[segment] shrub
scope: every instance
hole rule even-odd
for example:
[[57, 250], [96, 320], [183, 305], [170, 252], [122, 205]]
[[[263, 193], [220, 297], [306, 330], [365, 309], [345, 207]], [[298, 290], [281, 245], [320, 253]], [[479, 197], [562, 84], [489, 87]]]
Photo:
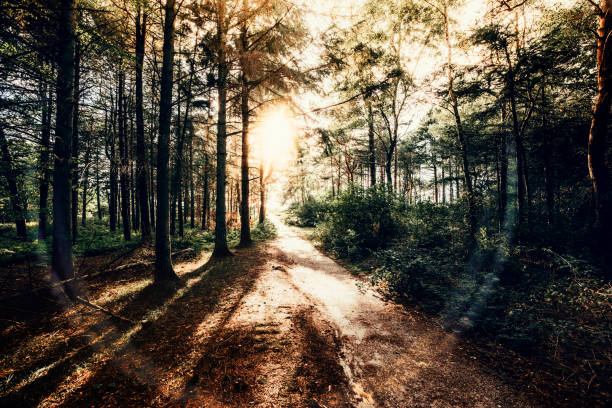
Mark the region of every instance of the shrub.
[[277, 231], [275, 226], [271, 221], [266, 220], [263, 222], [258, 224], [252, 231], [252, 239], [255, 241], [263, 241], [277, 237]]
[[366, 189], [352, 184], [335, 198], [328, 206], [328, 212], [324, 221], [318, 225], [315, 235], [325, 248], [331, 251], [340, 257], [358, 258], [364, 256], [368, 251], [388, 244], [390, 240], [399, 234], [401, 227], [401, 222], [397, 215], [398, 201], [395, 195], [387, 190], [382, 184]]
[[405, 246], [397, 246], [392, 248], [380, 249], [374, 253], [376, 268], [371, 272], [371, 280], [373, 284], [383, 285], [390, 296], [397, 296], [431, 313], [439, 312], [445, 305], [448, 295], [454, 288], [453, 272], [458, 266], [447, 249], [427, 249]]
[[303, 227], [314, 227], [319, 223], [324, 220], [326, 214], [329, 208], [327, 198], [317, 198], [313, 196], [309, 196], [302, 202], [295, 202], [290, 205], [289, 210], [289, 215], [286, 219], [287, 224]]

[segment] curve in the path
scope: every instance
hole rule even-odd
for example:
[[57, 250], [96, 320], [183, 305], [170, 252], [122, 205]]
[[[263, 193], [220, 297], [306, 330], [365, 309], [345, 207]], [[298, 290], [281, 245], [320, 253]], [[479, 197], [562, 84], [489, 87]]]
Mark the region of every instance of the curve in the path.
[[279, 237], [269, 244], [273, 255], [282, 265], [284, 280], [278, 273], [271, 285], [284, 285], [282, 302], [307, 303], [315, 307], [319, 315], [334, 331], [340, 350], [340, 361], [351, 388], [350, 404], [360, 407], [525, 407], [532, 406], [512, 388], [491, 374], [485, 372], [475, 359], [466, 354], [457, 338], [424, 319], [412, 315], [400, 306], [380, 299], [374, 292], [331, 259], [320, 252], [308, 241], [275, 219]]

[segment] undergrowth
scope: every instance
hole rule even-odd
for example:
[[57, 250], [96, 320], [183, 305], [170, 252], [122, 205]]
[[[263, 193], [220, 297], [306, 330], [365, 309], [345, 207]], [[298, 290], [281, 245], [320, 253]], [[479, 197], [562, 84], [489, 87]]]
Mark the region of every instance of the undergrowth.
[[[132, 231], [131, 241], [125, 241], [120, 230], [110, 231], [107, 220], [95, 220], [88, 220], [86, 226], [79, 226], [77, 243], [73, 247], [73, 252], [76, 257], [99, 255], [120, 250], [129, 250], [141, 245], [140, 231]], [[24, 242], [19, 240], [13, 224], [0, 224], [0, 261], [4, 264], [17, 263], [27, 261], [48, 262], [50, 257], [52, 240], [50, 236], [44, 240], [40, 241], [36, 238], [38, 229], [37, 223], [27, 223], [27, 229], [29, 241]], [[186, 227], [183, 236], [171, 237], [171, 246], [173, 251], [192, 248], [196, 251], [211, 250], [214, 245], [214, 231]], [[276, 237], [276, 230], [272, 222], [266, 221], [255, 226], [252, 230], [252, 237], [255, 242], [267, 240]], [[233, 247], [238, 245], [240, 234], [240, 229], [233, 228], [228, 230], [228, 246]]]
[[590, 386], [604, 388], [612, 368], [609, 346], [612, 342], [611, 304], [612, 286], [595, 262], [585, 254], [581, 257], [559, 252], [539, 242], [529, 245], [526, 239], [521, 247], [512, 243], [494, 227], [479, 229], [476, 246], [468, 246], [465, 203], [461, 201], [448, 205], [426, 203], [411, 204], [379, 187], [368, 189], [352, 187], [335, 197], [309, 198], [302, 209], [298, 203], [292, 206], [289, 218], [296, 225], [316, 225], [313, 237], [325, 250], [339, 258], [347, 259], [352, 270], [359, 269], [385, 294], [429, 314], [449, 330], [502, 346], [526, 357], [549, 361], [563, 372], [560, 376], [571, 375], [563, 370], [563, 366], [579, 367], [578, 376], [583, 375]]

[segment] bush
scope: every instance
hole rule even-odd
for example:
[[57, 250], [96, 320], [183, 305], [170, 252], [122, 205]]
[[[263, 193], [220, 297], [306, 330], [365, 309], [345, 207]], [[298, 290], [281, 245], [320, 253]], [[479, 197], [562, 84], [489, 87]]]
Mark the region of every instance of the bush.
[[271, 222], [267, 220], [263, 222], [258, 224], [252, 231], [252, 239], [255, 241], [263, 241], [271, 239], [276, 238], [277, 232], [275, 225]]
[[324, 221], [317, 226], [315, 236], [325, 248], [340, 257], [360, 258], [367, 254], [369, 250], [379, 248], [388, 244], [390, 240], [399, 235], [402, 226], [397, 211], [399, 202], [394, 194], [381, 185], [365, 189], [355, 185], [351, 185], [336, 197], [328, 206], [328, 212]]
[[312, 196], [308, 196], [305, 201], [292, 203], [289, 208], [289, 215], [285, 220], [288, 224], [303, 227], [315, 227], [316, 225], [324, 220], [325, 216], [329, 209], [328, 201], [324, 198], [317, 198]]
[[427, 249], [405, 246], [399, 246], [391, 248], [377, 250], [374, 255], [376, 267], [371, 272], [371, 282], [376, 285], [381, 285], [389, 295], [398, 297], [413, 304], [430, 313], [436, 313], [442, 310], [445, 305], [449, 292], [453, 291], [456, 285], [452, 275], [458, 266], [447, 249]]

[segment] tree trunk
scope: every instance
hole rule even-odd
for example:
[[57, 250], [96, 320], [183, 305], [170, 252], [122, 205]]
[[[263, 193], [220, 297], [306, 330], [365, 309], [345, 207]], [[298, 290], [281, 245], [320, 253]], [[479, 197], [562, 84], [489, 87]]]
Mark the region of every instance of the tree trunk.
[[203, 192], [204, 198], [203, 196], [202, 211], [202, 229], [204, 230], [208, 228], [208, 222], [209, 200], [209, 187], [208, 160], [208, 156], [207, 152], [204, 152], [204, 169]]
[[147, 29], [147, 12], [142, 13], [140, 1], [138, 1], [138, 10], [136, 18], [136, 179], [138, 194], [138, 202], [140, 210], [140, 223], [142, 227], [142, 240], [143, 244], [151, 244], [151, 226], [149, 216], [149, 193], [147, 189], [147, 164], [144, 131], [144, 115], [142, 85], [142, 73], [144, 61], [145, 45], [145, 40]]
[[161, 76], [161, 85], [159, 119], [159, 128], [157, 170], [157, 217], [155, 243], [155, 268], [154, 273], [155, 281], [158, 282], [178, 279], [173, 269], [171, 260], [168, 218], [169, 218], [169, 172], [168, 168], [172, 101], [174, 42], [175, 31], [174, 26], [176, 14], [175, 7], [175, 0], [167, 0], [165, 7], [162, 72]]
[[109, 215], [110, 231], [114, 232], [116, 230], [118, 222], [118, 208], [117, 204], [118, 200], [118, 166], [116, 142], [117, 134], [117, 108], [111, 95], [111, 125], [109, 143], [109, 158], [110, 162], [109, 175], [110, 179], [109, 194]]
[[433, 168], [434, 180], [434, 202], [437, 204], [439, 201], [438, 186], [437, 167], [434, 162]]
[[13, 167], [12, 158], [8, 149], [8, 143], [3, 128], [0, 128], [0, 145], [3, 163], [0, 165], [5, 177], [7, 181], [10, 196], [10, 200], [18, 237], [23, 241], [27, 241], [27, 236], [24, 206], [18, 190], [17, 181], [17, 175]]
[[510, 103], [512, 121], [513, 127], [512, 126], [516, 150], [518, 184], [517, 189], [518, 215], [519, 224], [523, 224], [529, 203], [527, 199], [527, 189], [526, 166], [525, 160], [526, 158], [522, 134], [520, 130], [520, 125], [518, 119], [518, 115], [516, 103], [516, 98], [514, 86], [514, 75], [512, 72], [513, 69], [509, 60], [508, 61], [510, 73], [509, 78], [509, 88], [508, 92]]
[[111, 136], [110, 159], [110, 167], [109, 174], [110, 178], [109, 207], [109, 217], [110, 231], [116, 231], [118, 221], [117, 218], [118, 185], [118, 175], [116, 151], [115, 139], [115, 135]]
[[193, 164], [193, 146], [194, 136], [193, 132], [194, 130], [192, 125], [190, 128], [191, 136], [190, 134], [189, 155], [189, 170], [188, 177], [189, 175], [190, 209], [190, 226], [192, 229], [195, 228], [195, 189], [193, 173], [194, 173]]
[[[506, 132], [502, 130], [500, 137], [498, 154], [500, 158], [499, 160], [500, 164], [498, 206], [498, 213], [499, 225], [500, 231], [503, 226], [505, 221], [505, 216], [507, 204], [508, 186], [508, 144]], [[506, 113], [505, 106], [502, 101], [501, 110], [501, 119], [502, 129], [504, 129], [504, 125], [506, 121]]]
[[543, 144], [545, 153], [544, 156], [544, 163], [543, 170], [545, 185], [547, 217], [547, 224], [552, 226], [554, 219], [554, 183], [553, 185], [551, 166], [550, 153], [552, 149], [552, 144], [550, 132], [548, 132], [547, 102], [545, 88], [542, 88], [542, 128], [544, 132], [544, 142]]
[[398, 151], [397, 146], [394, 151], [394, 191], [398, 192]]
[[[72, 126], [74, 102], [73, 97], [75, 62], [74, 54], [75, 42], [76, 8], [76, 0], [61, 0], [58, 5], [61, 11], [58, 29], [58, 38], [62, 38], [58, 55], [57, 91], [56, 96], [57, 105], [56, 114], [56, 125], [54, 149], [53, 190], [53, 224], [52, 264], [51, 271], [53, 279], [62, 280], [73, 278], [74, 274], [72, 259], [72, 252], [70, 222], [70, 204], [72, 171], [71, 154], [71, 147], [73, 132]], [[72, 281], [63, 285], [68, 296], [74, 299], [78, 292]]]
[[[260, 162], [259, 171], [260, 193], [260, 197], [259, 220], [260, 224], [264, 222], [266, 217], [265, 208], [265, 190], [264, 173], [264, 169], [263, 164], [264, 163]], [[332, 189], [333, 191], [333, 184]]]
[[170, 217], [170, 233], [172, 237], [176, 236], [176, 224], [177, 214], [178, 196], [180, 189], [181, 180], [177, 177], [180, 170], [180, 161], [178, 157], [182, 150], [181, 113], [181, 96], [180, 87], [178, 87], [177, 94], [177, 101], [176, 134], [175, 155], [173, 159], [170, 196], [171, 200]]
[[218, 57], [218, 110], [217, 133], [217, 179], [215, 239], [215, 244], [212, 257], [223, 257], [231, 254], [227, 244], [226, 217], [225, 197], [226, 193], [226, 143], [227, 141], [226, 122], [227, 85], [228, 67], [226, 52], [226, 39], [227, 31], [225, 19], [225, 1], [218, 1], [217, 18], [217, 32], [219, 44]]
[[608, 40], [612, 32], [612, 18], [610, 14], [612, 7], [610, 0], [601, 0], [600, 21], [598, 31], [597, 53], [598, 81], [598, 96], [594, 107], [588, 142], [588, 162], [589, 174], [592, 182], [595, 205], [596, 223], [600, 247], [606, 259], [609, 274], [612, 274], [610, 258], [612, 253], [612, 195], [609, 177], [610, 168], [606, 162], [607, 142], [607, 130], [612, 99], [612, 49]]
[[99, 164], [99, 157], [97, 153], [96, 154], [96, 166], [95, 170], [96, 178], [96, 192], [97, 212], [98, 220], [102, 221], [101, 193], [100, 190], [100, 186], [99, 171], [100, 173]]
[[130, 217], [129, 210], [130, 201], [129, 196], [129, 169], [128, 152], [125, 117], [124, 89], [125, 75], [122, 69], [119, 73], [118, 110], [118, 118], [120, 162], [120, 171], [119, 171], [121, 199], [121, 214], [124, 240], [129, 241], [131, 238]]
[[[155, 134], [157, 130], [155, 126], [155, 119], [156, 115], [155, 108], [152, 109], [150, 121], [151, 123], [149, 134], [150, 142], [149, 158], [150, 168], [149, 176], [150, 198], [149, 196], [150, 204], [149, 208], [150, 210], [150, 224], [152, 230], [156, 228], [155, 217], [155, 190], [156, 192], [155, 183], [155, 174], [154, 170], [155, 156], [154, 148], [155, 144]], [[151, 89], [151, 93], [153, 96], [153, 104], [155, 107], [156, 103], [155, 96], [157, 87], [156, 86], [155, 75], [152, 75]]]
[[49, 185], [51, 180], [51, 174], [49, 157], [51, 126], [51, 119], [53, 103], [52, 88], [46, 85], [42, 85], [41, 93], [43, 106], [42, 113], [41, 151], [40, 156], [40, 164], [41, 176], [39, 190], [39, 221], [38, 236], [39, 240], [43, 240], [47, 238], [48, 208]]
[[79, 175], [78, 171], [79, 153], [79, 133], [78, 129], [79, 119], [80, 80], [80, 46], [77, 35], [75, 37], [74, 75], [73, 95], [74, 105], [72, 119], [73, 132], [72, 139], [72, 163], [73, 167], [72, 174], [72, 190], [71, 199], [72, 197], [71, 212], [72, 243], [76, 244], [78, 236], [78, 191]]
[[442, 160], [441, 169], [441, 178], [442, 198], [442, 203], [445, 204], [446, 204], [446, 194], [445, 175], [444, 163]]
[[370, 182], [370, 186], [374, 186], [376, 183], [376, 159], [375, 155], [374, 132], [374, 119], [372, 106], [370, 100], [366, 98], [366, 102], [368, 113], [368, 144], [369, 162]]
[[[249, 185], [249, 169], [248, 165], [249, 147], [249, 105], [248, 107], [249, 92], [246, 73], [246, 65], [243, 60], [243, 66], [241, 90], [241, 108], [242, 130], [242, 136], [241, 175], [241, 183], [242, 195], [240, 205], [241, 230], [240, 237], [240, 247], [250, 246], [252, 243], [250, 227], [249, 200], [250, 200]], [[244, 29], [241, 37], [243, 44], [243, 52], [246, 52], [246, 29]]]
[[444, 10], [443, 14], [445, 29], [445, 37], [447, 48], [447, 64], [448, 86], [448, 91], [454, 115], [456, 127], [456, 131], [460, 149], [466, 195], [468, 206], [468, 219], [471, 240], [475, 238], [477, 227], [475, 200], [469, 166], [469, 162], [465, 137], [461, 121], [460, 113], [458, 107], [458, 101], [454, 92], [452, 65], [452, 47], [450, 39], [450, 30], [448, 17], [447, 0], [444, 0]]
[[84, 226], [86, 225], [87, 203], [87, 196], [89, 172], [89, 164], [91, 151], [91, 147], [89, 145], [85, 153], [84, 164], [83, 176], [82, 199], [82, 210], [81, 225]]
[[454, 192], [453, 187], [453, 179], [454, 175], [453, 174], [453, 170], [452, 161], [450, 161], [449, 166], [449, 173], [448, 177], [449, 181], [449, 204], [452, 204], [453, 200], [453, 196]]

